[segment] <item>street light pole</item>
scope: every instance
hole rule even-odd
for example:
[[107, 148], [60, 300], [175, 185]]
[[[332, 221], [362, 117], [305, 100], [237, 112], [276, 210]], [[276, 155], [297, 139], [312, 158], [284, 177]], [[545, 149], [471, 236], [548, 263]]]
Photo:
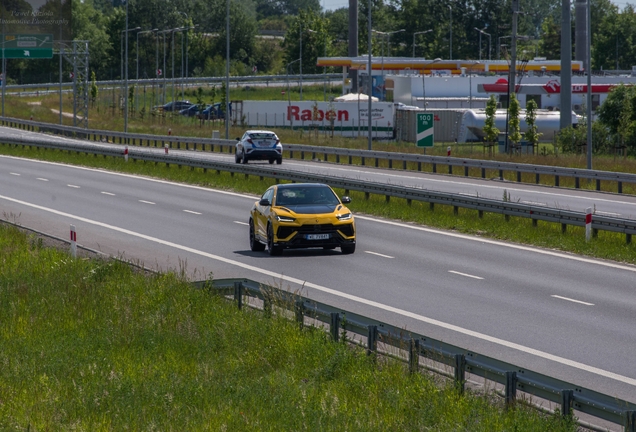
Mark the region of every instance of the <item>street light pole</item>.
[[477, 62], [473, 62], [473, 63], [469, 69], [469, 108], [472, 109], [472, 71], [474, 66], [481, 63], [479, 62], [481, 61], [475, 61]]
[[225, 139], [229, 139], [229, 129], [230, 113], [229, 109], [230, 105], [229, 78], [230, 70], [230, 0], [226, 0], [226, 93], [225, 120]]
[[300, 51], [299, 59], [300, 61], [299, 67], [300, 77], [300, 101], [302, 101], [302, 20], [301, 22], [299, 17], [299, 31]]
[[449, 39], [450, 43], [449, 45], [450, 47], [450, 55], [449, 59], [452, 60], [452, 7], [449, 5], [447, 5], [449, 9], [450, 17], [449, 25], [450, 35]]
[[428, 30], [419, 32], [415, 32], [413, 35], [413, 52], [412, 56], [414, 59], [415, 55], [415, 45], [416, 35], [429, 33], [430, 32], [433, 30], [431, 29]]
[[[423, 72], [423, 82], [422, 80], [423, 86], [423, 106], [424, 110], [427, 110], [426, 96], [425, 87], [425, 69]], [[430, 62], [429, 61], [429, 65], [432, 64], [436, 63], [442, 60], [440, 59], [442, 58], [437, 58]]]
[[481, 62], [481, 40], [482, 30], [479, 29], [475, 27], [473, 28], [479, 32], [479, 59]]
[[372, 17], [371, 13], [372, 9], [372, 0], [368, 0], [368, 150], [372, 150], [372, 116], [371, 118], [372, 110], [372, 34]]

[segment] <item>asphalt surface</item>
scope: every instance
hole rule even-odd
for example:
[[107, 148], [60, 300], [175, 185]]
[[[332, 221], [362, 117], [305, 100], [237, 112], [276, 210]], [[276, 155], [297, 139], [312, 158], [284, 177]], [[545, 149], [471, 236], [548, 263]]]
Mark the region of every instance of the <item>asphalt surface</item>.
[[[636, 325], [633, 318], [636, 311], [636, 267], [581, 258], [573, 255], [525, 247], [369, 217], [357, 216], [358, 244], [356, 254], [344, 256], [338, 251], [309, 250], [287, 251], [280, 258], [249, 250], [247, 222], [251, 206], [257, 197], [224, 192], [115, 173], [0, 156], [0, 217], [67, 239], [70, 224], [75, 224], [79, 244], [161, 269], [185, 269], [193, 279], [203, 279], [211, 273], [216, 278], [243, 277], [301, 291], [304, 295], [499, 359], [626, 400], [636, 402], [636, 372], [633, 366], [636, 342]], [[340, 173], [344, 176], [386, 178], [389, 172], [316, 163], [285, 161], [283, 167]], [[460, 188], [472, 188], [468, 179], [398, 172], [405, 182]], [[529, 193], [540, 196], [547, 190], [562, 199], [574, 199], [583, 193], [528, 186]], [[620, 208], [632, 208], [631, 198], [592, 193], [585, 200], [615, 198]], [[474, 181], [479, 185], [505, 188], [482, 181]], [[227, 155], [208, 155], [204, 157], [223, 158]]]

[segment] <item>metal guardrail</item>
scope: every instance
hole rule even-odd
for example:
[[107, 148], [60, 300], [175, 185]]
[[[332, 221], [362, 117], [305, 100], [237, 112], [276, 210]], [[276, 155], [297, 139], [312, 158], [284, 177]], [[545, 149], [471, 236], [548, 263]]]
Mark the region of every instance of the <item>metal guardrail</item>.
[[[128, 85], [162, 85], [183, 84], [187, 86], [198, 84], [221, 83], [226, 81], [226, 76], [221, 77], [193, 77], [183, 78], [177, 77], [173, 78], [133, 79], [128, 80]], [[286, 82], [289, 80], [294, 82], [298, 80], [300, 75], [257, 75], [253, 76], [234, 76], [230, 77], [230, 83], [269, 82]], [[58, 90], [61, 84], [57, 83], [21, 84], [6, 84], [5, 91], [49, 88]], [[302, 74], [303, 81], [312, 81], [337, 80], [342, 81], [342, 74], [324, 74]], [[95, 82], [97, 86], [124, 86], [124, 80], [104, 80]], [[61, 87], [73, 87], [73, 82], [63, 82]]]
[[[374, 161], [374, 166], [378, 168], [380, 159], [388, 161], [389, 168], [393, 168], [394, 163], [401, 164], [406, 171], [408, 163], [417, 164], [417, 170], [421, 172], [422, 164], [431, 165], [433, 173], [438, 173], [438, 166], [448, 166], [448, 174], [453, 174], [453, 167], [463, 169], [463, 175], [469, 177], [469, 169], [480, 169], [480, 178], [486, 178], [487, 171], [497, 171], [499, 178], [504, 178], [504, 172], [515, 172], [517, 182], [522, 182], [521, 173], [534, 174], [537, 185], [541, 177], [546, 175], [554, 177], [554, 186], [559, 187], [561, 178], [575, 178], [575, 189], [580, 188], [580, 179], [595, 181], [596, 190], [601, 191], [601, 181], [616, 182], [618, 194], [623, 193], [623, 184], [636, 184], [636, 174], [594, 170], [482, 160], [388, 152], [290, 144], [286, 144], [284, 149], [286, 154], [293, 159], [296, 154], [303, 160], [308, 153], [313, 160], [320, 154], [327, 162], [331, 160], [337, 163], [353, 163], [353, 158], [359, 158], [364, 167], [368, 161]], [[154, 142], [168, 143], [171, 148], [181, 148], [182, 143], [188, 150], [190, 144], [196, 149], [213, 151], [216, 145], [221, 152], [227, 151], [232, 152], [235, 140], [213, 139], [167, 135], [136, 134], [111, 131], [95, 130], [17, 119], [0, 117], [0, 125], [35, 131], [47, 132], [97, 141], [105, 140], [122, 144], [143, 146], [144, 141], [148, 147]]]
[[306, 317], [327, 325], [333, 340], [338, 342], [341, 329], [366, 338], [368, 353], [378, 352], [378, 342], [406, 353], [410, 371], [414, 374], [419, 368], [421, 358], [427, 358], [454, 368], [454, 378], [462, 391], [467, 373], [504, 385], [506, 404], [515, 403], [518, 390], [560, 405], [562, 416], [569, 416], [573, 410], [623, 426], [625, 432], [636, 432], [636, 404], [591, 390], [456, 346], [348, 311], [270, 286], [246, 279], [221, 279], [219, 280], [193, 282], [194, 287], [205, 288], [224, 296], [232, 296], [241, 309], [245, 296], [263, 300], [263, 310], [270, 310], [273, 304], [293, 312], [299, 325], [303, 326]]
[[[495, 213], [532, 219], [535, 224], [539, 220], [561, 224], [562, 233], [566, 231], [568, 225], [586, 226], [586, 213], [563, 210], [513, 202], [496, 200], [427, 190], [411, 187], [379, 183], [297, 171], [266, 166], [238, 164], [209, 159], [199, 152], [165, 152], [155, 148], [133, 147], [128, 149], [128, 157], [135, 160], [178, 165], [190, 167], [271, 178], [296, 182], [320, 182], [345, 190], [346, 195], [352, 190], [369, 194], [384, 195], [388, 201], [392, 197], [406, 199], [409, 204], [412, 200], [430, 203], [431, 208], [436, 204], [451, 205], [456, 213], [461, 208], [477, 210], [480, 218], [484, 212]], [[0, 138], [1, 143], [50, 148], [73, 152], [80, 152], [115, 157], [123, 157], [124, 149], [115, 144], [82, 142], [67, 140], [63, 141], [44, 135], [40, 137]], [[594, 236], [600, 231], [607, 231], [625, 234], [627, 244], [631, 243], [633, 234], [636, 234], [636, 220], [594, 215], [591, 226]], [[168, 150], [175, 140], [164, 141], [154, 140], [155, 146], [160, 142]], [[177, 141], [179, 147], [183, 141]]]

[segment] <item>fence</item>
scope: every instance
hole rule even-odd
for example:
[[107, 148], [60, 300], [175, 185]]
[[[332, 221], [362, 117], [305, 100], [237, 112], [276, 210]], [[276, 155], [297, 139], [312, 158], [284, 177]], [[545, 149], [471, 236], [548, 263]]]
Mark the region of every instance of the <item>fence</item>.
[[[239, 309], [244, 306], [244, 297], [262, 300], [264, 310], [271, 311], [273, 304], [292, 312], [301, 327], [308, 318], [328, 326], [332, 339], [338, 342], [341, 330], [366, 338], [366, 349], [369, 354], [377, 352], [379, 343], [396, 351], [405, 352], [411, 373], [418, 372], [421, 358], [431, 359], [454, 369], [453, 377], [462, 391], [468, 373], [505, 386], [504, 398], [507, 404], [515, 403], [518, 391], [558, 404], [562, 415], [567, 416], [576, 411], [623, 426], [625, 432], [636, 432], [636, 404], [603, 394], [492, 358], [379, 321], [294, 294], [272, 286], [266, 286], [247, 279], [219, 279], [221, 280], [193, 282], [195, 287], [208, 289], [220, 295], [232, 296]], [[604, 430], [582, 422], [583, 426], [598, 430]]]

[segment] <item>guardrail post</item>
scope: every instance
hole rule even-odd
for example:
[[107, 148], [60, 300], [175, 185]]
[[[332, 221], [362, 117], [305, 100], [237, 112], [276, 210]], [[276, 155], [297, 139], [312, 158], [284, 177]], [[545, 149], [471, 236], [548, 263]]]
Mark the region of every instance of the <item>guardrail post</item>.
[[559, 187], [559, 176], [557, 175], [555, 175], [555, 186], [558, 187]]
[[453, 173], [453, 165], [448, 165], [448, 173], [452, 175]]
[[454, 215], [458, 215], [458, 210], [459, 212], [458, 208], [459, 208], [458, 206], [454, 206], [453, 209], [453, 211]]
[[625, 418], [625, 427], [624, 431], [627, 432], [636, 432], [636, 411], [630, 410], [631, 411], [626, 411], [624, 412]]
[[465, 368], [466, 362], [464, 354], [455, 354], [455, 364], [454, 379], [461, 394], [464, 390], [465, 376]]
[[538, 184], [540, 183], [540, 175], [541, 174], [537, 173], [535, 175], [535, 183]]
[[516, 174], [517, 180], [518, 181], [516, 182], [521, 183], [521, 172], [519, 171], [518, 170]]
[[336, 312], [332, 312], [331, 315], [330, 330], [331, 336], [334, 342], [338, 342], [339, 340], [339, 333], [341, 322], [340, 314]]
[[385, 198], [386, 203], [389, 203], [390, 201], [390, 195], [386, 195]]
[[304, 160], [304, 151], [301, 151], [301, 154], [300, 159], [303, 160]]
[[403, 162], [403, 164], [402, 169], [405, 170], [407, 169], [407, 163], [405, 159]]
[[567, 417], [571, 415], [571, 411], [573, 395], [573, 390], [562, 390], [561, 393], [562, 398], [561, 405], [561, 413], [563, 417]]
[[485, 178], [486, 176], [486, 170], [485, 168], [481, 168], [481, 178]]
[[389, 169], [392, 169], [393, 167], [393, 160], [389, 158], [388, 161], [389, 165]]
[[378, 168], [379, 166], [379, 158], [376, 157], [375, 160], [375, 167]]
[[575, 189], [580, 189], [580, 181], [579, 177], [575, 177]]
[[561, 230], [562, 234], [565, 234], [567, 230], [567, 224], [563, 223], [561, 225]]
[[466, 165], [464, 168], [464, 176], [467, 177], [468, 177], [469, 173], [469, 169]]
[[436, 163], [433, 163], [432, 166], [432, 172], [435, 173], [437, 172], [437, 167]]
[[421, 162], [418, 162], [417, 165], [417, 170], [420, 171], [422, 170], [421, 167], [422, 166]]
[[434, 211], [434, 204], [435, 203], [431, 202], [429, 204], [429, 209], [430, 211]]
[[505, 401], [507, 408], [513, 405], [516, 399], [517, 380], [517, 376], [515, 371], [506, 371], [505, 397]]
[[627, 235], [626, 233], [626, 244], [631, 244], [632, 240], [632, 234], [628, 233]]
[[499, 172], [499, 176], [500, 180], [503, 180], [504, 175], [503, 174], [503, 170], [500, 169]]
[[370, 194], [369, 192], [365, 192], [365, 200], [369, 200]]
[[314, 151], [312, 154], [312, 160], [315, 160], [316, 158], [316, 154]]
[[304, 325], [304, 304], [302, 300], [297, 300], [295, 304], [295, 311], [296, 321], [298, 322], [300, 329], [302, 329]]
[[349, 155], [348, 160], [348, 164], [351, 165], [352, 163], [352, 157], [353, 156]]
[[368, 327], [367, 350], [367, 354], [370, 355], [376, 352], [377, 350], [377, 345], [378, 331], [377, 326], [373, 325], [369, 325]]
[[482, 219], [484, 214], [483, 210], [478, 210], [478, 218], [481, 219]]
[[365, 157], [361, 157], [361, 165], [364, 166], [365, 166]]
[[237, 303], [238, 309], [242, 309], [243, 291], [243, 286], [242, 282], [235, 282], [234, 285], [234, 299]]
[[328, 153], [324, 153], [323, 158], [324, 156], [324, 161], [327, 162], [328, 162]]
[[622, 194], [622, 182], [618, 182], [618, 193], [621, 194]]
[[336, 154], [336, 163], [340, 163], [340, 155], [338, 154]]
[[410, 339], [409, 360], [409, 369], [410, 373], [417, 373], [419, 368], [419, 361], [420, 339]]
[[600, 191], [601, 189], [601, 183], [600, 179], [597, 179], [596, 182], [596, 191]]

